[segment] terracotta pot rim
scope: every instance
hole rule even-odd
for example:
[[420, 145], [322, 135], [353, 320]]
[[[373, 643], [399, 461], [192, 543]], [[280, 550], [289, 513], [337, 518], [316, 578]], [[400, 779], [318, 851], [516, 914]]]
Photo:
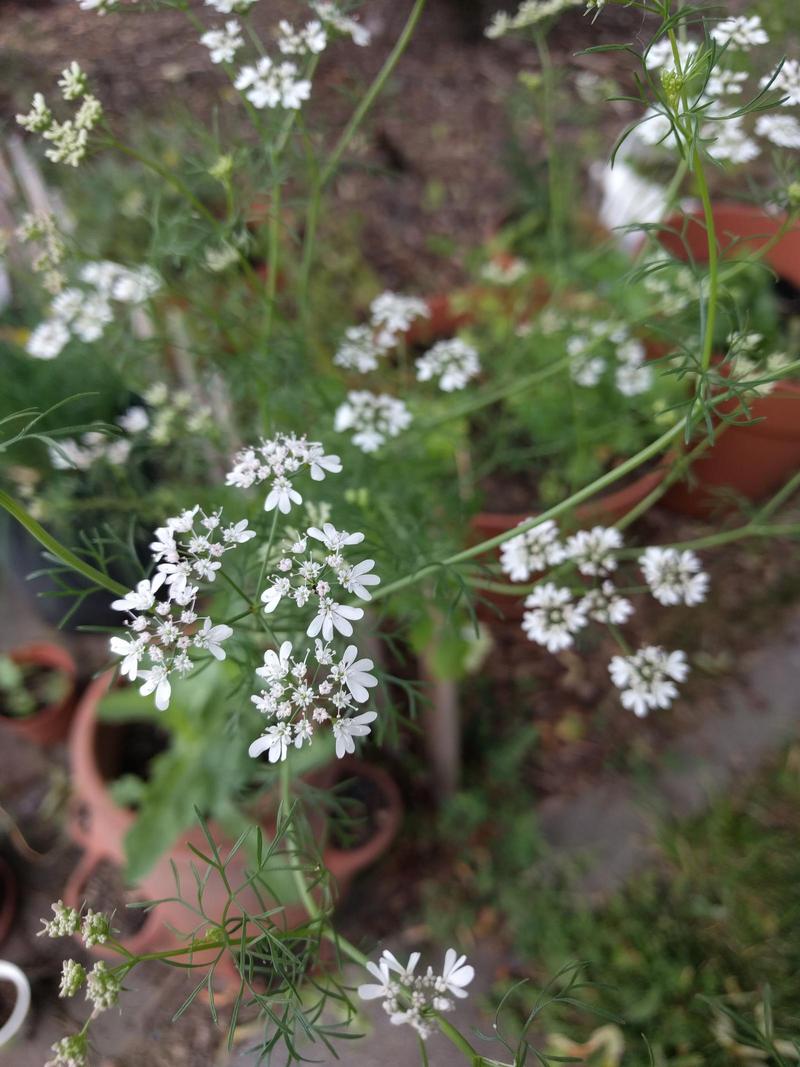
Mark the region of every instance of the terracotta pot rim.
[[8, 657], [14, 662], [21, 665], [36, 665], [49, 668], [64, 675], [69, 683], [68, 691], [61, 701], [47, 705], [26, 716], [17, 717], [1, 714], [0, 721], [18, 734], [40, 744], [62, 741], [67, 735], [77, 699], [77, 666], [71, 654], [61, 645], [47, 641], [34, 641], [12, 649]]
[[384, 809], [386, 816], [382, 824], [368, 841], [352, 849], [343, 849], [328, 845], [322, 854], [326, 864], [336, 878], [352, 878], [357, 872], [373, 863], [388, 849], [400, 828], [403, 816], [403, 804], [400, 790], [392, 776], [382, 767], [365, 761], [355, 756], [347, 756], [337, 762], [335, 770], [344, 772], [341, 777], [350, 775], [369, 779], [382, 793], [388, 803]]

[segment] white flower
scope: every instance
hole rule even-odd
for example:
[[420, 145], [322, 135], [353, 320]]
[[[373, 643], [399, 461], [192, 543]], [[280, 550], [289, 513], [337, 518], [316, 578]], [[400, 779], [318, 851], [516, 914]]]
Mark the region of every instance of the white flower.
[[333, 721], [332, 728], [336, 744], [336, 758], [342, 758], [346, 755], [354, 753], [355, 749], [354, 738], [366, 736], [372, 731], [368, 724], [377, 719], [377, 712], [369, 711], [352, 718], [348, 717], [341, 718]]
[[466, 962], [466, 958], [450, 947], [445, 954], [442, 972], [436, 975], [430, 965], [424, 974], [415, 974], [420, 957], [419, 952], [412, 953], [407, 965], [403, 966], [388, 950], [384, 950], [377, 964], [368, 961], [366, 968], [369, 974], [377, 979], [377, 983], [366, 983], [358, 987], [359, 998], [366, 1000], [382, 999], [384, 1009], [393, 1025], [410, 1025], [424, 1041], [435, 1029], [436, 1014], [453, 1010], [454, 1002], [448, 994], [460, 999], [467, 996], [466, 987], [474, 980], [474, 968]]
[[[56, 1055], [46, 1063], [44, 1067], [88, 1067], [88, 1034], [84, 1031], [59, 1040], [51, 1046], [51, 1051]], [[82, 4], [95, 3], [103, 3], [103, 0], [81, 0]]]
[[430, 317], [430, 310], [426, 302], [420, 298], [405, 296], [387, 291], [374, 299], [370, 306], [372, 326], [378, 331], [378, 343], [386, 347], [393, 345], [401, 335], [406, 333], [416, 319]]
[[292, 646], [290, 641], [286, 641], [281, 644], [278, 654], [273, 650], [265, 651], [263, 666], [256, 670], [257, 674], [269, 683], [282, 680], [288, 675], [291, 665]]
[[51, 905], [53, 913], [53, 920], [42, 920], [43, 927], [36, 936], [46, 936], [50, 938], [75, 935], [79, 930], [81, 917], [77, 909], [64, 905], [61, 899]]
[[201, 43], [209, 50], [211, 62], [216, 64], [233, 62], [237, 50], [243, 46], [244, 42], [241, 32], [240, 24], [235, 20], [228, 20], [223, 28], [219, 28], [207, 31], [200, 38]]
[[329, 641], [333, 639], [334, 629], [346, 637], [352, 636], [353, 630], [351, 622], [359, 620], [363, 617], [363, 609], [339, 604], [328, 597], [320, 597], [318, 612], [309, 625], [306, 632], [309, 637], [314, 637], [321, 633], [324, 640]]
[[163, 711], [168, 708], [171, 695], [171, 687], [167, 667], [159, 664], [151, 669], [140, 672], [138, 678], [144, 682], [139, 691], [143, 697], [155, 692], [155, 702], [157, 709]]
[[668, 708], [678, 693], [676, 682], [682, 683], [688, 675], [688, 667], [683, 651], [668, 652], [657, 646], [646, 646], [631, 655], [613, 657], [608, 667], [613, 684], [622, 691], [621, 696], [622, 705], [641, 718], [655, 708]]
[[378, 980], [377, 984], [363, 984], [358, 987], [358, 996], [364, 1000], [378, 999], [391, 996], [393, 980], [387, 963], [382, 957], [377, 964], [371, 961], [366, 962], [366, 970]]
[[83, 917], [81, 927], [81, 937], [86, 948], [91, 948], [97, 945], [105, 944], [111, 931], [109, 918], [104, 914], [88, 909]]
[[343, 547], [359, 544], [364, 541], [364, 534], [360, 532], [350, 533], [346, 531], [338, 531], [331, 523], [325, 522], [321, 530], [315, 527], [310, 527], [307, 532], [308, 535], [322, 542], [330, 552], [339, 553]]
[[605, 580], [600, 587], [590, 590], [579, 603], [582, 611], [595, 621], [605, 624], [624, 625], [635, 612], [631, 601], [619, 594], [611, 581]]
[[374, 668], [373, 660], [366, 658], [357, 660], [358, 650], [355, 645], [349, 645], [341, 657], [340, 664], [331, 671], [331, 675], [336, 680], [344, 683], [357, 703], [364, 703], [369, 699], [368, 689], [377, 685], [377, 679], [370, 673]]
[[113, 654], [124, 657], [120, 669], [122, 676], [127, 677], [132, 681], [136, 680], [139, 663], [145, 652], [145, 641], [139, 638], [129, 640], [116, 636], [110, 638], [109, 647]]
[[800, 121], [793, 116], [781, 114], [759, 116], [755, 125], [756, 134], [768, 140], [776, 146], [795, 149], [800, 148]]
[[76, 167], [85, 156], [88, 145], [88, 129], [84, 126], [70, 120], [60, 123], [53, 123], [48, 129], [43, 132], [43, 137], [52, 142], [53, 146], [45, 151], [45, 155], [50, 161]]
[[363, 325], [349, 328], [345, 334], [345, 338], [333, 358], [335, 365], [364, 374], [377, 369], [380, 359], [387, 350], [376, 342], [372, 328]]
[[526, 581], [533, 576], [563, 561], [565, 557], [564, 550], [558, 538], [559, 532], [557, 524], [552, 520], [547, 520], [501, 544], [501, 569], [514, 581]]
[[537, 587], [525, 600], [526, 610], [523, 615], [522, 627], [529, 639], [543, 645], [550, 653], [556, 653], [572, 646], [574, 634], [587, 625], [588, 620], [582, 603], [574, 603], [570, 589], [563, 587], [556, 587], [554, 583], [548, 582]]
[[147, 429], [150, 423], [149, 416], [146, 409], [140, 405], [134, 405], [127, 409], [122, 415], [117, 418], [116, 423], [127, 433], [134, 434], [140, 433]]
[[205, 0], [206, 5], [211, 7], [216, 11], [221, 14], [245, 13], [255, 4], [256, 0]]
[[220, 643], [231, 637], [233, 633], [232, 628], [225, 624], [213, 625], [210, 618], [205, 618], [202, 629], [194, 636], [194, 643], [196, 647], [208, 651], [217, 660], [225, 660], [226, 654]]
[[87, 93], [84, 97], [82, 102], [74, 117], [74, 123], [78, 130], [90, 131], [96, 126], [103, 114], [103, 109], [102, 105], [98, 99], [92, 95]]
[[115, 268], [110, 278], [110, 296], [118, 302], [135, 305], [143, 303], [158, 291], [161, 286], [161, 280], [156, 271], [146, 265], [136, 268], [126, 268], [116, 264], [108, 264]]
[[701, 562], [692, 551], [680, 551], [670, 548], [649, 547], [639, 559], [645, 579], [655, 599], [665, 606], [683, 604], [694, 606], [704, 601], [708, 590], [709, 579], [707, 574], [701, 570]]
[[254, 66], [246, 66], [242, 68], [234, 82], [234, 87], [240, 91], [244, 91], [247, 98], [257, 109], [281, 107], [290, 110], [297, 110], [310, 95], [311, 82], [298, 76], [298, 69], [294, 63], [286, 62], [276, 66], [266, 55], [259, 58]]
[[570, 373], [574, 381], [579, 385], [585, 388], [592, 388], [598, 384], [606, 367], [606, 362], [603, 357], [591, 354], [596, 344], [592, 339], [581, 335], [571, 337], [567, 340], [566, 348], [570, 363]]
[[115, 610], [133, 612], [144, 612], [150, 610], [155, 602], [155, 594], [161, 587], [165, 581], [166, 575], [162, 573], [157, 573], [150, 579], [144, 579], [138, 583], [135, 589], [129, 592], [122, 598], [112, 602], [111, 607]]
[[287, 722], [279, 722], [267, 728], [264, 734], [251, 743], [248, 750], [249, 757], [256, 758], [267, 751], [270, 764], [286, 760], [289, 744], [293, 742], [291, 727]]
[[272, 487], [265, 500], [264, 511], [270, 511], [276, 508], [283, 514], [288, 514], [293, 504], [302, 504], [302, 497], [292, 486], [288, 479], [281, 477], [276, 477]]
[[101, 295], [91, 295], [85, 299], [81, 308], [72, 321], [72, 331], [84, 342], [91, 343], [99, 339], [102, 335], [107, 324], [113, 320], [113, 312], [109, 303]]
[[762, 26], [760, 16], [744, 16], [728, 18], [711, 27], [710, 34], [719, 47], [727, 46], [731, 49], [746, 50], [768, 43], [770, 39]]
[[[649, 49], [645, 57], [645, 62], [648, 69], [663, 69], [669, 71], [675, 71], [675, 57], [671, 42], [667, 36], [653, 44]], [[687, 40], [677, 42], [677, 49], [681, 70], [685, 72], [700, 48], [700, 42]]]
[[320, 54], [325, 48], [327, 43], [327, 36], [320, 20], [311, 20], [301, 29], [295, 29], [287, 20], [281, 19], [278, 25], [279, 34], [278, 39], [278, 47], [281, 52], [288, 55]]
[[273, 483], [265, 501], [265, 510], [269, 511], [277, 507], [285, 515], [293, 505], [302, 503], [302, 497], [289, 480], [304, 468], [308, 469], [312, 480], [322, 481], [328, 473], [339, 473], [342, 468], [338, 455], [326, 455], [322, 444], [289, 434], [279, 434], [272, 439], [262, 440], [259, 446], [240, 450], [234, 458], [234, 468], [226, 475], [226, 484], [246, 488], [272, 478]]
[[742, 164], [752, 161], [760, 154], [759, 146], [747, 134], [743, 127], [741, 118], [733, 118], [719, 122], [710, 122], [701, 128], [702, 138], [707, 141], [706, 148], [712, 158], [737, 164]]
[[341, 568], [338, 575], [341, 584], [344, 589], [363, 600], [372, 600], [371, 592], [365, 587], [380, 584], [380, 576], [370, 573], [375, 565], [375, 561], [370, 558], [352, 566], [346, 565]]
[[645, 112], [635, 130], [636, 138], [643, 144], [647, 146], [665, 146], [672, 149], [677, 147], [677, 141], [670, 118], [663, 112], [651, 107]]
[[369, 31], [355, 19], [342, 13], [336, 3], [331, 0], [311, 0], [311, 6], [316, 15], [327, 25], [339, 33], [350, 37], [354, 44], [360, 47], [370, 44], [371, 35]]
[[736, 71], [721, 69], [716, 69], [711, 73], [706, 86], [706, 94], [710, 99], [715, 99], [729, 95], [737, 95], [743, 92], [743, 83], [747, 80], [748, 74], [744, 71]]
[[53, 115], [46, 103], [44, 96], [40, 93], [36, 93], [33, 98], [30, 110], [27, 114], [16, 114], [16, 122], [29, 132], [43, 132], [49, 129], [53, 122]]
[[249, 529], [248, 520], [244, 519], [234, 524], [232, 523], [222, 531], [222, 539], [226, 544], [235, 545], [246, 543], [256, 536], [256, 531]]
[[512, 285], [527, 273], [530, 268], [527, 262], [519, 257], [511, 256], [507, 257], [495, 257], [489, 260], [481, 269], [481, 277], [488, 282], [498, 285]]
[[615, 373], [615, 381], [618, 391], [625, 396], [636, 396], [648, 391], [652, 387], [654, 380], [654, 375], [651, 367], [645, 364], [638, 366], [631, 364], [624, 364], [617, 367]]
[[617, 561], [613, 553], [624, 545], [620, 531], [613, 527], [605, 527], [597, 525], [588, 531], [582, 530], [568, 538], [565, 547], [565, 557], [571, 559], [577, 566], [581, 574], [588, 576], [601, 576], [609, 574], [617, 568]]
[[387, 439], [397, 436], [410, 425], [412, 418], [403, 401], [385, 394], [376, 394], [366, 391], [352, 391], [347, 394], [347, 400], [335, 411], [334, 428], [338, 433], [354, 429], [353, 443], [364, 452], [369, 454], [378, 451]]
[[42, 323], [32, 331], [26, 345], [26, 351], [34, 358], [46, 360], [54, 359], [58, 356], [70, 339], [69, 329], [60, 320], [54, 319]]
[[771, 76], [766, 76], [760, 83], [762, 88], [766, 87], [772, 79], [771, 89], [780, 92], [787, 98], [783, 101], [783, 106], [800, 106], [800, 60], [786, 59], [773, 80]]
[[584, 0], [523, 0], [516, 14], [511, 16], [503, 12], [496, 13], [491, 23], [485, 31], [485, 35], [491, 39], [500, 37], [513, 30], [520, 30], [536, 25], [544, 20], [555, 16], [567, 9], [580, 5]]
[[117, 1003], [121, 986], [121, 980], [115, 973], [109, 970], [105, 962], [101, 961], [96, 963], [87, 978], [86, 998], [93, 1004], [93, 1017]]
[[76, 100], [83, 95], [87, 87], [87, 81], [86, 76], [77, 62], [73, 60], [67, 68], [62, 71], [61, 77], [58, 82], [58, 86], [62, 91], [63, 98], [68, 101]]
[[439, 377], [439, 386], [445, 393], [463, 389], [471, 379], [477, 376], [481, 369], [477, 351], [471, 346], [457, 338], [437, 342], [431, 349], [416, 361], [418, 381], [428, 381], [435, 377]]
[[59, 991], [59, 998], [70, 997], [75, 995], [86, 980], [86, 972], [83, 966], [73, 959], [68, 959], [63, 961]]
[[441, 975], [441, 981], [448, 991], [460, 999], [468, 996], [465, 987], [471, 983], [474, 977], [474, 968], [466, 963], [467, 956], [459, 954], [452, 948], [447, 948]]

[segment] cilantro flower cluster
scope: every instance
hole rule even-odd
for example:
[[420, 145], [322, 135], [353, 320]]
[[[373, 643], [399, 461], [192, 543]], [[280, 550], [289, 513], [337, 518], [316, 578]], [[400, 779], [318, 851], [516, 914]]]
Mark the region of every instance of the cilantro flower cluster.
[[[800, 120], [796, 114], [786, 111], [800, 106], [800, 63], [795, 60], [786, 61], [780, 70], [761, 78], [758, 88], [775, 90], [774, 107], [781, 109], [775, 114], [761, 108], [751, 126], [747, 123], [748, 115], [741, 113], [741, 98], [750, 74], [740, 68], [740, 57], [770, 42], [759, 15], [731, 17], [709, 24], [709, 35], [715, 47], [711, 70], [712, 52], [699, 40], [687, 40], [678, 43], [680, 74], [677, 69], [671, 42], [665, 37], [651, 45], [644, 57], [646, 66], [664, 79], [685, 81], [696, 73], [703, 87], [692, 99], [692, 105], [701, 108], [704, 119], [700, 129], [700, 137], [713, 160], [741, 165], [756, 159], [762, 152], [762, 140], [777, 148], [792, 149], [800, 148]], [[675, 133], [668, 115], [657, 107], [650, 107], [635, 130], [635, 142], [648, 147], [665, 146], [675, 148]]]
[[[334, 2], [321, 2], [310, 5], [316, 17], [297, 27], [284, 18], [279, 21], [275, 41], [280, 60], [264, 54], [239, 69], [234, 79], [234, 88], [243, 94], [253, 107], [260, 110], [280, 108], [289, 111], [299, 110], [311, 94], [311, 80], [301, 68], [302, 62], [322, 53], [327, 46], [330, 32], [350, 36], [356, 44], [366, 45], [370, 35], [357, 21], [343, 14]], [[241, 24], [234, 18], [203, 33], [200, 40], [209, 51], [209, 57], [214, 64], [232, 64], [245, 43]], [[254, 0], [205, 0], [219, 15], [247, 14]]]
[[[633, 603], [617, 589], [612, 578], [619, 566], [618, 554], [623, 548], [622, 534], [614, 527], [596, 526], [589, 530], [581, 530], [562, 541], [556, 523], [549, 519], [516, 535], [501, 546], [501, 568], [513, 582], [536, 580], [554, 567], [568, 568], [592, 585], [575, 582], [571, 585], [558, 585], [553, 581], [539, 581], [525, 600], [522, 627], [528, 638], [554, 654], [573, 647], [576, 635], [593, 622], [613, 628], [625, 625], [634, 613]], [[655, 646], [646, 646], [633, 653], [612, 658], [609, 668], [612, 682], [620, 689], [623, 706], [642, 716], [652, 709], [668, 707], [678, 693], [676, 683], [684, 681], [689, 669], [683, 651], [669, 653]], [[649, 592], [662, 606], [693, 606], [705, 601], [710, 579], [693, 551], [654, 546], [646, 548], [637, 560]]]
[[368, 454], [376, 452], [390, 439], [398, 436], [412, 423], [412, 415], [403, 401], [388, 394], [376, 394], [366, 390], [354, 390], [348, 392], [346, 400], [335, 412], [334, 427], [336, 432], [354, 431], [352, 438], [354, 444], [362, 451]]
[[73, 61], [62, 73], [58, 83], [63, 99], [71, 104], [77, 102], [73, 117], [62, 122], [56, 120], [42, 93], [35, 93], [29, 113], [16, 115], [16, 120], [26, 131], [40, 134], [51, 146], [45, 150], [46, 157], [54, 162], [76, 167], [86, 155], [90, 133], [102, 118], [103, 110], [99, 100], [88, 91], [87, 79], [77, 62]]
[[374, 710], [354, 715], [355, 705], [369, 700], [368, 690], [377, 685], [373, 661], [367, 658], [359, 659], [356, 645], [349, 645], [339, 657], [330, 645], [317, 639], [313, 656], [308, 649], [301, 658], [295, 657], [291, 641], [283, 642], [278, 652], [267, 650], [263, 664], [256, 672], [265, 686], [250, 699], [269, 724], [261, 735], [249, 746], [249, 755], [255, 758], [266, 753], [271, 764], [285, 760], [290, 746], [298, 748], [311, 743], [317, 728], [329, 722], [335, 739], [337, 758], [355, 752], [354, 738], [369, 735], [371, 723], [378, 717]]
[[598, 385], [609, 368], [613, 366], [615, 387], [622, 395], [632, 397], [646, 392], [652, 387], [654, 380], [652, 369], [648, 364], [645, 346], [639, 340], [632, 336], [628, 327], [624, 322], [613, 320], [595, 320], [581, 318], [571, 324], [571, 333], [565, 344], [572, 380], [582, 388], [593, 388]]
[[56, 358], [73, 337], [86, 344], [93, 343], [102, 337], [106, 328], [114, 319], [113, 303], [132, 306], [142, 305], [157, 292], [161, 284], [159, 276], [148, 266], [131, 268], [109, 261], [87, 262], [79, 272], [78, 278], [81, 284], [62, 289], [52, 301], [47, 318], [32, 331], [26, 346], [27, 353], [35, 358], [47, 360]]
[[[338, 530], [327, 521], [322, 528], [310, 527], [305, 535], [289, 546], [287, 552], [277, 563], [277, 571], [270, 576], [268, 585], [261, 597], [265, 612], [269, 614], [275, 611], [284, 598], [291, 599], [297, 608], [303, 608], [310, 603], [317, 610], [307, 629], [307, 636], [316, 637], [320, 632], [324, 641], [331, 641], [335, 631], [347, 637], [353, 634], [352, 622], [363, 618], [363, 609], [338, 602], [335, 591], [335, 585], [345, 593], [365, 601], [372, 599], [369, 587], [379, 584], [380, 578], [373, 573], [374, 560], [368, 559], [352, 564], [345, 560], [343, 550], [364, 541], [364, 533]], [[319, 542], [321, 548], [316, 547], [313, 542]], [[309, 537], [313, 545], [309, 551]]]
[[[155, 692], [156, 707], [163, 711], [168, 707], [171, 695], [170, 675], [186, 676], [193, 668], [190, 651], [206, 652], [219, 660], [226, 658], [222, 643], [232, 635], [231, 626], [215, 623], [208, 617], [200, 617], [196, 609], [201, 582], [213, 583], [226, 553], [256, 536], [245, 520], [223, 526], [220, 510], [209, 515], [196, 506], [168, 520], [165, 526], [157, 529], [150, 547], [156, 570], [153, 576], [138, 583], [136, 588], [112, 603], [112, 608], [126, 613], [129, 638], [111, 637], [110, 650], [122, 658], [121, 673], [132, 680], [142, 681], [140, 693], [145, 696]], [[150, 664], [146, 669], [139, 669], [143, 660]]]
[[[430, 316], [430, 309], [427, 303], [419, 298], [386, 291], [371, 301], [369, 323], [348, 328], [333, 360], [335, 365], [359, 374], [370, 373], [401, 344], [416, 321]], [[410, 425], [412, 417], [404, 401], [385, 393], [376, 394], [367, 390], [351, 390], [334, 415], [334, 429], [338, 432], [352, 432], [353, 444], [366, 453], [375, 453], [391, 438], [396, 437]], [[443, 391], [448, 392], [463, 389], [481, 370], [478, 352], [461, 338], [441, 340], [415, 361], [417, 379], [422, 382], [436, 380]]]
[[458, 954], [455, 949], [450, 948], [446, 951], [441, 971], [435, 972], [430, 965], [424, 974], [417, 974], [416, 969], [421, 957], [419, 952], [413, 952], [405, 966], [389, 951], [384, 950], [377, 964], [371, 961], [366, 964], [367, 969], [376, 982], [363, 984], [358, 987], [359, 997], [364, 1000], [383, 999], [383, 1007], [393, 1025], [410, 1025], [424, 1041], [437, 1029], [437, 1015], [453, 1011], [455, 1000], [467, 998], [467, 987], [474, 979], [474, 968], [466, 962], [466, 956]]
[[281, 433], [270, 439], [263, 439], [258, 446], [242, 449], [235, 455], [233, 469], [226, 475], [226, 484], [244, 489], [267, 482], [270, 487], [264, 503], [264, 510], [269, 511], [276, 509], [283, 514], [288, 514], [293, 505], [301, 505], [303, 498], [292, 481], [301, 471], [307, 470], [313, 481], [323, 481], [327, 474], [341, 472], [342, 468], [338, 455], [326, 454], [323, 445], [292, 434]]
[[[86, 998], [92, 1005], [92, 1019], [116, 1004], [122, 987], [122, 975], [102, 961], [98, 962], [88, 972], [83, 965], [73, 959], [63, 961], [58, 995], [63, 998], [74, 997], [84, 986]], [[109, 916], [87, 909], [84, 915], [79, 909], [65, 905], [59, 900], [51, 905], [53, 919], [44, 920], [39, 935], [54, 938], [80, 935], [86, 949], [106, 943], [111, 936], [111, 922]], [[85, 1027], [80, 1033], [63, 1038], [50, 1047], [54, 1056], [44, 1067], [83, 1067], [87, 1063], [88, 1037]]]

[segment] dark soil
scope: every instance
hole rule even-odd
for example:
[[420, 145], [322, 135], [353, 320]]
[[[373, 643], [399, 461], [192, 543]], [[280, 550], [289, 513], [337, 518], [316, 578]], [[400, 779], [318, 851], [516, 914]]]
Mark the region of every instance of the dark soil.
[[[534, 46], [512, 39], [489, 41], [482, 32], [500, 1], [430, 0], [414, 38], [330, 192], [333, 218], [345, 215], [356, 224], [367, 260], [386, 285], [422, 292], [440, 292], [464, 281], [466, 254], [493, 234], [526, 192], [518, 187], [508, 166], [512, 152], [532, 164], [542, 156], [540, 121], [532, 115], [522, 133], [523, 143], [512, 150], [508, 106], [520, 70], [537, 69]], [[117, 128], [190, 111], [205, 121], [227, 96], [221, 73], [213, 68], [196, 32], [179, 12], [135, 12], [102, 16], [80, 10], [75, 0], [32, 5], [26, 0], [6, 0], [0, 7], [0, 66], [9, 73], [0, 89], [0, 114], [11, 115], [27, 106], [34, 90], [48, 90], [70, 59], [79, 58]], [[309, 114], [311, 123], [329, 132], [329, 142], [342, 130], [359, 87], [373, 78], [400, 32], [411, 2], [370, 0], [361, 16], [374, 35], [371, 47], [360, 49], [343, 42], [328, 48], [318, 70]], [[620, 64], [610, 55], [577, 56], [583, 46], [638, 37], [642, 20], [632, 10], [610, 9], [594, 24], [578, 11], [565, 14], [551, 35], [553, 61], [569, 86], [579, 70], [606, 74]], [[252, 18], [266, 37], [280, 16], [296, 17], [296, 8], [286, 0], [272, 0], [255, 6]], [[628, 112], [623, 104], [609, 112], [608, 144], [612, 143]], [[209, 10], [196, 0], [197, 13], [208, 22]], [[580, 124], [574, 123], [563, 135], [574, 140]]]
[[101, 723], [98, 730], [96, 753], [98, 764], [105, 780], [109, 782], [130, 774], [147, 782], [150, 778], [152, 760], [169, 747], [169, 734], [153, 723], [132, 721], [119, 724]]
[[95, 867], [83, 890], [83, 894], [86, 906], [94, 910], [113, 915], [112, 922], [114, 930], [119, 932], [122, 939], [129, 938], [141, 930], [148, 918], [148, 914], [144, 909], [127, 907], [137, 899], [135, 891], [128, 890], [125, 886], [120, 868], [108, 860], [102, 860]]

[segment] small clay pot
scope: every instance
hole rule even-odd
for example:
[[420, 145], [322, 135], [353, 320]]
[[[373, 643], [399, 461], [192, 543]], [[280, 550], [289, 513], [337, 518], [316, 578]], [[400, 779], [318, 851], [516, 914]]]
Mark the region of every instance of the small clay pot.
[[[795, 380], [779, 381], [769, 395], [752, 399], [749, 404], [751, 421], [744, 424], [719, 424], [714, 442], [692, 463], [686, 479], [670, 488], [663, 498], [664, 505], [675, 511], [697, 517], [705, 517], [727, 506], [737, 497], [754, 502], [770, 496], [800, 469], [800, 385]], [[714, 220], [720, 249], [723, 254], [735, 245], [737, 253], [744, 248], [756, 250], [776, 234], [786, 220], [784, 215], [771, 216], [751, 204], [721, 203], [714, 208]], [[662, 245], [678, 259], [706, 262], [708, 257], [706, 231], [702, 212], [698, 210], [686, 216], [676, 215], [667, 224], [671, 231], [660, 235]], [[800, 290], [800, 226], [794, 226], [764, 255], [764, 260], [781, 278]]]
[[[106, 784], [113, 776], [114, 746], [110, 735], [104, 739], [105, 724], [98, 720], [98, 707], [114, 678], [110, 671], [90, 684], [80, 702], [70, 740], [70, 761], [73, 791], [69, 829], [74, 840], [84, 848], [84, 855], [65, 886], [63, 900], [75, 908], [82, 903], [85, 887], [101, 862], [124, 866], [124, 838], [136, 819], [133, 812], [116, 804]], [[177, 872], [183, 895], [192, 900], [196, 894], [193, 868], [203, 867], [193, 848], [207, 855], [210, 848], [200, 825], [185, 832], [142, 879], [136, 890], [137, 899], [161, 901], [148, 913], [148, 918], [138, 932], [123, 942], [134, 953], [180, 947], [186, 943], [175, 931], [189, 932], [198, 920], [180, 901], [167, 899], [175, 896], [175, 876]], [[334, 880], [337, 897], [342, 899], [355, 875], [388, 848], [399, 827], [403, 810], [398, 789], [386, 772], [351, 758], [334, 763], [325, 774], [332, 781], [351, 775], [368, 779], [383, 798], [372, 837], [351, 850], [328, 845], [323, 848], [323, 859]], [[207, 916], [218, 920], [228, 904], [229, 894], [218, 873], [212, 871], [205, 885], [203, 906]], [[290, 903], [272, 917], [273, 922], [288, 929], [301, 924], [308, 917], [300, 902]], [[242, 848], [230, 860], [225, 870], [232, 885], [245, 884], [248, 858]], [[244, 888], [237, 897], [252, 915], [263, 913], [265, 892], [261, 889], [261, 900], [251, 888]], [[230, 845], [221, 829], [211, 822], [208, 827], [223, 856]], [[266, 838], [271, 838], [275, 831], [274, 821], [265, 815], [263, 823]], [[195, 962], [208, 962], [214, 954], [196, 955]], [[237, 918], [236, 907], [228, 911], [229, 918]], [[98, 955], [104, 955], [103, 946], [98, 946]], [[320, 827], [320, 836], [324, 840], [325, 828]]]
[[0, 715], [0, 722], [3, 727], [37, 744], [44, 746], [63, 741], [67, 737], [75, 710], [77, 693], [76, 679], [77, 668], [70, 654], [63, 647], [47, 642], [37, 642], [15, 649], [10, 653], [10, 657], [17, 665], [32, 665], [50, 669], [66, 676], [69, 682], [67, 693], [60, 702], [44, 707], [27, 716]]

